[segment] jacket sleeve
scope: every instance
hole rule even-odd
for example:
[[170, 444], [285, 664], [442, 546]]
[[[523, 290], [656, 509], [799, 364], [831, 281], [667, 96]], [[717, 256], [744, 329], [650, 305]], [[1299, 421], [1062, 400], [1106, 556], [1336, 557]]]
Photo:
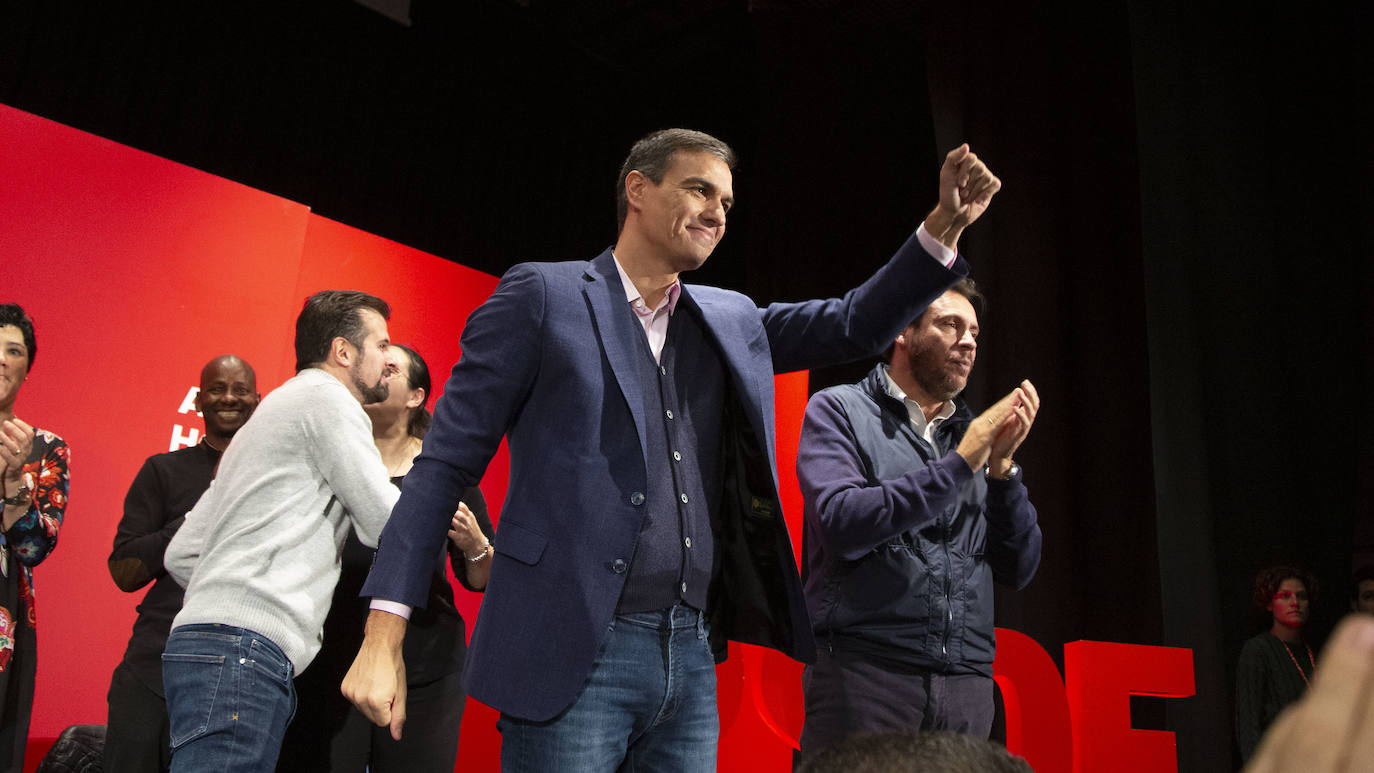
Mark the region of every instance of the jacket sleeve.
[[125, 496], [123, 514], [117, 528], [112, 551], [107, 562], [112, 579], [123, 592], [134, 592], [166, 573], [164, 558], [168, 544], [184, 520], [184, 513], [168, 519], [163, 509], [166, 499], [165, 486], [151, 457], [143, 464]]
[[888, 262], [863, 283], [839, 298], [789, 303], [775, 303], [760, 311], [772, 354], [775, 373], [781, 373], [847, 362], [878, 354], [935, 298], [968, 273], [968, 264], [960, 257], [951, 269], [924, 250], [914, 232]]
[[69, 488], [69, 448], [63, 440], [50, 435], [53, 441], [37, 461], [25, 465], [24, 472], [33, 490], [32, 502], [28, 511], [17, 520], [5, 534], [5, 538], [18, 562], [29, 567], [37, 566], [55, 549], [65, 513]]
[[434, 422], [413, 467], [406, 478], [404, 489], [380, 541], [376, 560], [361, 595], [421, 607], [427, 599], [430, 581], [424, 557], [436, 555], [446, 538], [448, 526], [465, 489], [478, 483], [508, 428], [515, 422], [539, 371], [541, 331], [547, 302], [545, 279], [532, 264], [512, 266], [491, 296], [467, 319], [461, 338], [462, 357], [454, 367], [434, 410]]
[[862, 462], [868, 451], [859, 445], [842, 402], [826, 391], [814, 395], [806, 411], [798, 449], [797, 468], [808, 524], [819, 537], [827, 551], [848, 560], [856, 560], [879, 545], [904, 532], [923, 527], [957, 499], [962, 486], [974, 475], [965, 461], [954, 452], [894, 479], [872, 482]]
[[1019, 473], [1014, 479], [1005, 481], [987, 478], [986, 520], [988, 525], [987, 556], [995, 581], [1018, 590], [1025, 587], [1035, 575], [1041, 557], [1042, 535], [1036, 510], [1029, 500], [1027, 491]]

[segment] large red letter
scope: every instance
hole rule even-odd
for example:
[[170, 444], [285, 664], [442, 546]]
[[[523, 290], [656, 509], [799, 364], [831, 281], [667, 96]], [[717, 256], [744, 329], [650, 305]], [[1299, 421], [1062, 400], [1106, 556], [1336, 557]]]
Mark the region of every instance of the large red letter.
[[1032, 638], [1014, 630], [997, 628], [994, 678], [1001, 692], [1005, 709], [1007, 749], [1025, 758], [1037, 773], [1069, 773], [1072, 769], [1072, 742], [1069, 706], [1057, 666], [1046, 651]]
[[1131, 727], [1129, 696], [1133, 694], [1175, 698], [1191, 696], [1195, 691], [1192, 651], [1188, 649], [1106, 642], [1081, 641], [1065, 644], [1065, 685], [1074, 728], [1074, 773], [1098, 773], [1108, 771], [1151, 773], [1173, 773], [1177, 771], [1176, 738], [1172, 732], [1142, 730]]

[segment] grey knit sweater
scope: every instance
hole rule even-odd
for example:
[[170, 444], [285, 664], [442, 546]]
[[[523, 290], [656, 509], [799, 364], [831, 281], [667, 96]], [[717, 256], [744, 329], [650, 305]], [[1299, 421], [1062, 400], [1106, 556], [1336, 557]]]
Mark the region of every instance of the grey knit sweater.
[[190, 512], [166, 551], [165, 566], [186, 591], [184, 605], [172, 626], [215, 622], [249, 629], [268, 638], [287, 654], [299, 674], [321, 648], [323, 624], [340, 570], [340, 554], [349, 529], [355, 527], [363, 543], [373, 547], [398, 496], [372, 439], [370, 419], [346, 387], [335, 377], [319, 369], [305, 369], [267, 396], [239, 432], [222, 458], [215, 481]]

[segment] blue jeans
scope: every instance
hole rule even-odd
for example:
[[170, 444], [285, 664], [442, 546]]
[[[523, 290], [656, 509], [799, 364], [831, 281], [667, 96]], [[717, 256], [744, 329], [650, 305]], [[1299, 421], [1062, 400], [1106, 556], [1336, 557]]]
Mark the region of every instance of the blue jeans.
[[703, 613], [680, 604], [669, 609], [615, 616], [607, 640], [594, 664], [588, 682], [573, 705], [553, 720], [533, 723], [503, 714], [497, 725], [502, 734], [501, 765], [503, 773], [542, 773], [556, 771], [660, 771], [676, 773], [710, 773], [715, 770], [719, 724], [715, 685], [715, 666]]
[[176, 627], [169, 637], [163, 655], [163, 677], [169, 717], [172, 752], [171, 771], [274, 771], [284, 732], [295, 711], [292, 664], [273, 642], [251, 631], [227, 625], [199, 624]]

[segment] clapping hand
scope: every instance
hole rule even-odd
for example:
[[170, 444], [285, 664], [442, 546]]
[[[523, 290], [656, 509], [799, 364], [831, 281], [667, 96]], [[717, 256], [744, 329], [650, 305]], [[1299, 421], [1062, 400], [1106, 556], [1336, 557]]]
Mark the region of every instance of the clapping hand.
[[992, 471], [995, 476], [1002, 478], [1011, 465], [1012, 455], [1028, 434], [1040, 404], [1038, 393], [1028, 379], [973, 420], [956, 450], [975, 471], [991, 463], [997, 468]]
[[34, 431], [32, 427], [16, 417], [5, 421], [0, 426], [0, 465], [2, 465], [5, 490], [7, 495], [22, 484], [22, 475], [23, 465], [31, 453], [34, 439]]

